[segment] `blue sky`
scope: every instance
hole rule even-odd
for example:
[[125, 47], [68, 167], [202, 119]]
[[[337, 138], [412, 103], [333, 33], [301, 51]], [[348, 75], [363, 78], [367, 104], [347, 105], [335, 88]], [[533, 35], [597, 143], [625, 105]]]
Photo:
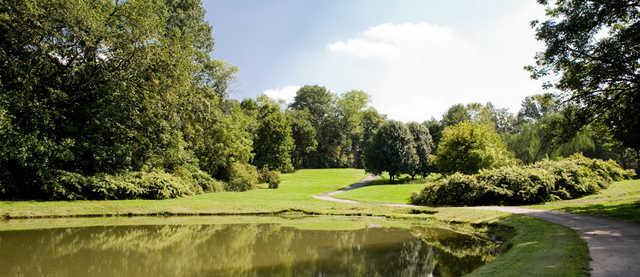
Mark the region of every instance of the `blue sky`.
[[524, 96], [540, 92], [540, 84], [529, 79], [522, 66], [532, 63], [534, 53], [541, 48], [534, 38], [527, 22], [542, 15], [542, 9], [532, 0], [524, 1], [506, 0], [424, 1], [342, 0], [307, 1], [246, 0], [223, 1], [204, 1], [207, 20], [213, 27], [216, 46], [214, 57], [224, 60], [238, 67], [240, 71], [230, 93], [233, 98], [254, 97], [263, 93], [275, 98], [288, 100], [299, 86], [307, 84], [321, 84], [338, 94], [353, 89], [362, 89], [372, 96], [372, 105], [392, 118], [407, 121], [421, 121], [433, 116], [438, 117], [452, 104], [459, 103], [492, 101], [497, 107], [506, 107], [515, 111]]

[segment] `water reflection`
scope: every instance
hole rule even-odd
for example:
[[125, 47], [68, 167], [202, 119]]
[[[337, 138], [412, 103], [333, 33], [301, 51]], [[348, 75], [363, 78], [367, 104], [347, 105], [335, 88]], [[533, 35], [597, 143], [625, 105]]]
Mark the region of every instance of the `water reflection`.
[[67, 228], [0, 232], [0, 271], [3, 276], [187, 276], [429, 276], [457, 276], [470, 272], [491, 258], [496, 244], [443, 229], [421, 228], [406, 229], [392, 228], [375, 228], [346, 231], [301, 230], [274, 224], [237, 224], [233, 225], [167, 225]]

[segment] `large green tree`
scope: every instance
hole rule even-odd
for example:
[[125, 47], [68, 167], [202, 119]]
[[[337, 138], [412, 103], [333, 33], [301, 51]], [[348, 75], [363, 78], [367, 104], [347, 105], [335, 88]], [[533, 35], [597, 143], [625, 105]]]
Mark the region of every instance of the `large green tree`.
[[341, 149], [341, 160], [345, 166], [352, 167], [361, 167], [361, 156], [363, 155], [364, 141], [364, 131], [363, 120], [367, 106], [369, 102], [369, 97], [364, 91], [352, 90], [344, 93], [337, 98], [336, 105], [337, 113], [340, 123], [339, 127], [344, 138]]
[[318, 144], [316, 136], [316, 130], [311, 121], [311, 114], [305, 109], [303, 110], [292, 110], [286, 111], [291, 128], [295, 146], [292, 155], [292, 163], [295, 168], [303, 168], [307, 163], [308, 156], [316, 150]]
[[443, 116], [441, 122], [444, 127], [451, 126], [455, 125], [461, 122], [471, 120], [471, 116], [468, 111], [466, 107], [462, 104], [456, 104], [451, 106]]
[[464, 121], [456, 125], [447, 127], [443, 132], [443, 136], [438, 147], [435, 163], [440, 171], [446, 173], [460, 172], [469, 174], [478, 172], [480, 169], [497, 167], [509, 164], [513, 162], [512, 154], [508, 150], [495, 130], [493, 126], [487, 124]]
[[294, 110], [307, 110], [311, 115], [310, 120], [316, 131], [316, 139], [318, 143], [315, 151], [307, 156], [306, 161], [306, 167], [316, 168], [340, 166], [340, 158], [342, 143], [345, 138], [341, 132], [339, 119], [337, 117], [335, 105], [336, 96], [324, 87], [315, 85], [311, 86], [307, 85], [300, 88], [297, 92], [293, 102], [288, 106]]
[[332, 112], [333, 103], [335, 99], [334, 94], [324, 87], [315, 85], [311, 86], [307, 85], [302, 87], [297, 91], [293, 101], [290, 105], [290, 108], [297, 110], [307, 109], [311, 115], [312, 122], [316, 128], [322, 124]]
[[428, 129], [423, 125], [418, 123], [412, 122], [407, 125], [412, 135], [416, 150], [418, 161], [413, 171], [410, 173], [413, 178], [416, 175], [420, 175], [424, 177], [432, 170], [429, 160], [429, 156], [432, 155], [433, 148], [433, 142], [430, 134]]
[[256, 130], [254, 144], [254, 152], [255, 154], [253, 162], [258, 168], [266, 168], [270, 170], [276, 170], [284, 172], [289, 172], [293, 170], [291, 154], [295, 147], [290, 126], [286, 116], [280, 109], [279, 105], [266, 96], [259, 96], [257, 102], [258, 109], [257, 118], [258, 126]]
[[[4, 183], [1, 194], [10, 197], [48, 197], [48, 180], [61, 171], [90, 175], [152, 169], [171, 171], [183, 164], [196, 165], [206, 149], [221, 148], [218, 153], [230, 153], [224, 159], [246, 160], [246, 144], [211, 137], [213, 130], [224, 130], [226, 138], [242, 133], [242, 126], [228, 121], [233, 112], [225, 99], [227, 83], [233, 76], [235, 69], [211, 58], [213, 43], [211, 28], [204, 20], [204, 10], [199, 0], [171, 1], [107, 1], [59, 0], [47, 1], [25, 0], [0, 1], [0, 106], [6, 127], [0, 131], [3, 146], [0, 161], [0, 183]], [[234, 141], [244, 141], [242, 135]]]
[[525, 97], [521, 104], [521, 107], [517, 115], [517, 118], [520, 123], [531, 123], [536, 122], [540, 120], [547, 115], [553, 113], [558, 113], [562, 109], [561, 105], [560, 100], [556, 95], [549, 93], [544, 94], [539, 94]]
[[431, 135], [434, 146], [434, 153], [437, 148], [437, 146], [441, 138], [444, 127], [442, 124], [442, 122], [432, 117], [432, 118], [422, 123], [427, 128], [428, 128], [430, 135]]
[[406, 125], [401, 122], [391, 120], [385, 122], [377, 131], [368, 149], [366, 159], [366, 165], [365, 169], [369, 172], [376, 174], [380, 174], [387, 171], [392, 181], [401, 174], [412, 174], [419, 162], [414, 140], [410, 130]]
[[599, 1], [593, 0], [537, 0], [540, 4], [545, 6], [547, 17], [542, 21], [531, 22], [536, 32], [536, 37], [546, 45], [546, 49], [536, 55], [536, 65], [528, 67], [534, 78], [555, 77], [548, 79], [547, 86], [552, 86], [566, 93], [568, 100], [580, 108], [582, 122], [600, 121], [611, 128], [613, 135], [627, 146], [640, 149], [640, 2], [633, 0]]
[[368, 152], [368, 149], [372, 142], [373, 138], [375, 134], [379, 128], [386, 120], [385, 116], [380, 114], [373, 108], [369, 107], [363, 112], [362, 119], [362, 126], [363, 130], [362, 139], [362, 144], [359, 155], [360, 159], [360, 167], [364, 167], [366, 163], [366, 156]]

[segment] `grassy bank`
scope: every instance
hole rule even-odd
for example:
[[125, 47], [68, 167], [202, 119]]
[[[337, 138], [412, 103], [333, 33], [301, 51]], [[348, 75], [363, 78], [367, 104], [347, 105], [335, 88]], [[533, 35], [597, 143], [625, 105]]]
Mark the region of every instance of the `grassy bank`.
[[513, 215], [498, 221], [502, 224], [514, 227], [515, 233], [503, 246], [505, 252], [499, 256], [495, 260], [472, 272], [469, 276], [521, 276], [525, 275], [532, 276], [588, 276], [588, 264], [590, 260], [586, 243], [580, 239], [577, 233], [566, 227], [525, 216]]
[[536, 209], [543, 209], [562, 210], [567, 212], [592, 215], [609, 217], [619, 219], [640, 222], [640, 180], [628, 180], [614, 183], [608, 188], [596, 194], [577, 199], [562, 201], [556, 201], [538, 205], [528, 206]]

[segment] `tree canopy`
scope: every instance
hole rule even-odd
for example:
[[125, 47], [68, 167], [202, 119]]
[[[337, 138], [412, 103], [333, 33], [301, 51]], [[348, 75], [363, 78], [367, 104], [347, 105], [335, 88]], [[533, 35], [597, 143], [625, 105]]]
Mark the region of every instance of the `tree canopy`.
[[247, 163], [251, 157], [251, 139], [245, 129], [243, 115], [234, 103], [225, 98], [227, 84], [233, 77], [236, 69], [210, 57], [214, 45], [210, 27], [204, 20], [204, 10], [199, 0], [180, 1], [90, 1], [70, 0], [48, 1], [3, 1], [0, 7], [0, 87], [0, 109], [3, 121], [0, 166], [0, 195], [11, 197], [49, 197], [53, 190], [63, 189], [58, 183], [50, 181], [69, 172], [87, 175], [155, 170], [171, 172], [186, 165], [193, 169], [199, 164], [211, 175], [222, 178], [228, 177], [227, 170], [231, 162]]
[[511, 155], [498, 134], [492, 126], [486, 124], [464, 121], [456, 125], [445, 128], [442, 138], [438, 147], [435, 163], [440, 171], [448, 173], [458, 172], [467, 173], [475, 173], [484, 168], [493, 168], [509, 164], [513, 162]]
[[537, 39], [546, 44], [546, 49], [536, 55], [536, 65], [528, 67], [533, 77], [539, 79], [548, 76], [560, 76], [547, 81], [546, 85], [566, 92], [567, 100], [580, 107], [581, 122], [600, 121], [610, 127], [615, 137], [629, 147], [640, 148], [640, 47], [640, 2], [633, 0], [607, 1], [583, 0], [537, 0], [540, 4], [545, 6], [547, 18], [542, 21], [533, 21], [532, 25], [535, 29]]
[[368, 149], [365, 167], [367, 171], [376, 174], [380, 174], [387, 171], [392, 181], [398, 176], [403, 173], [408, 174], [412, 174], [417, 167], [419, 160], [413, 136], [409, 128], [404, 124], [397, 121], [390, 120], [381, 125], [374, 137]]
[[429, 158], [433, 151], [433, 142], [428, 128], [423, 125], [418, 123], [414, 122], [407, 124], [413, 138], [418, 159], [414, 170], [409, 174], [413, 176], [418, 175], [425, 177], [429, 172], [433, 170], [432, 166]]
[[255, 132], [254, 149], [255, 154], [253, 163], [259, 168], [266, 168], [270, 170], [277, 170], [283, 172], [289, 172], [293, 170], [291, 154], [295, 147], [292, 135], [291, 127], [285, 114], [280, 109], [278, 104], [265, 96], [258, 97], [258, 109], [257, 118], [258, 126]]

